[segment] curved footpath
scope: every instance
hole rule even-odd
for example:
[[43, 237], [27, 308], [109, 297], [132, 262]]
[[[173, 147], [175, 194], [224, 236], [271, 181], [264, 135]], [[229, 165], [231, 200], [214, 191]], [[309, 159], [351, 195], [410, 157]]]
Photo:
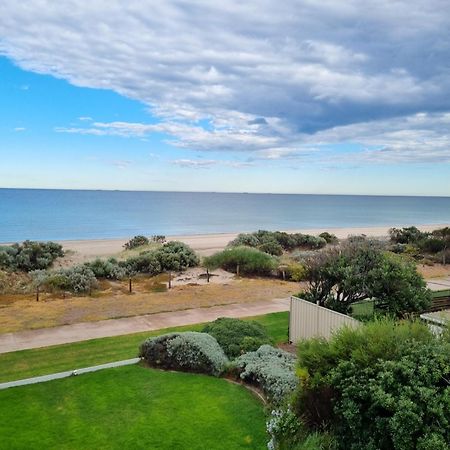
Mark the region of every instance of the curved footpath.
[[212, 321], [220, 317], [248, 317], [289, 310], [289, 298], [283, 298], [257, 302], [226, 305], [144, 315], [117, 319], [111, 319], [94, 322], [84, 322], [76, 324], [56, 327], [0, 334], [0, 353], [50, 346], [99, 338], [115, 336], [160, 329], [194, 324]]

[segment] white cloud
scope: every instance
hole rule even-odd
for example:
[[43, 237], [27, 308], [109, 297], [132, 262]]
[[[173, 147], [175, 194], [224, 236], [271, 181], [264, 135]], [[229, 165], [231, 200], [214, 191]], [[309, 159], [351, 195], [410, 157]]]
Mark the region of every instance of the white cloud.
[[[178, 147], [204, 151], [249, 151], [252, 158], [279, 159], [303, 157], [322, 144], [350, 141], [369, 146], [369, 150], [362, 155], [365, 160], [402, 161], [447, 161], [448, 126], [439, 119], [450, 107], [449, 43], [450, 11], [447, 0], [415, 0], [321, 1], [304, 0], [280, 2], [261, 0], [219, 2], [171, 0], [163, 2], [110, 0], [54, 2], [47, 0], [30, 0], [25, 3], [3, 0], [0, 24], [0, 51], [25, 69], [65, 79], [78, 86], [109, 89], [144, 103], [159, 120], [156, 124], [118, 122], [102, 123], [80, 116], [81, 126], [56, 128], [60, 132], [144, 138], [154, 132], [167, 134], [169, 143]], [[415, 121], [422, 111], [432, 118], [419, 127]]]
[[14, 130], [16, 132], [22, 132], [26, 130], [26, 128], [24, 127], [15, 127]]
[[219, 166], [235, 168], [241, 168], [248, 167], [254, 165], [253, 163], [236, 161], [220, 160], [185, 159], [184, 159], [177, 159], [175, 160], [171, 160], [170, 163], [181, 167], [190, 168], [209, 168], [213, 166]]

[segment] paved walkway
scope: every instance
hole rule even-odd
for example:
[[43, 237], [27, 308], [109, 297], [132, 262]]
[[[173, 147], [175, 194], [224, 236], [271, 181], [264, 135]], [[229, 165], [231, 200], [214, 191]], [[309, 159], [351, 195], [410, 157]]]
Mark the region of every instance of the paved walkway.
[[86, 373], [95, 372], [101, 370], [118, 367], [137, 364], [140, 360], [140, 358], [134, 358], [125, 360], [108, 363], [100, 365], [83, 368], [40, 376], [8, 382], [0, 383], [0, 390], [21, 386], [45, 382], [54, 380], [78, 375]]
[[443, 277], [441, 278], [437, 278], [428, 280], [427, 283], [428, 288], [434, 291], [446, 290], [450, 290], [450, 277]]
[[212, 321], [220, 317], [247, 317], [289, 310], [289, 298], [256, 302], [227, 305], [145, 315], [127, 318], [105, 320], [94, 322], [85, 322], [57, 327], [8, 333], [0, 335], [0, 353], [50, 346], [93, 339], [161, 329]]

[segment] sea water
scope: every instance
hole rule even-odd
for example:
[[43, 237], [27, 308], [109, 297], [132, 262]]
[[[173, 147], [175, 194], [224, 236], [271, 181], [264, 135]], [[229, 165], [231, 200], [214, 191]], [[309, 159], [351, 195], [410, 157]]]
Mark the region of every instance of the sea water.
[[188, 235], [213, 233], [254, 231], [258, 229], [279, 230], [289, 230], [311, 228], [323, 228], [434, 224], [450, 223], [450, 197], [423, 197], [275, 194], [165, 192], [69, 190], [0, 189], [0, 242], [21, 241], [27, 239], [42, 240], [98, 239], [129, 237], [138, 234]]

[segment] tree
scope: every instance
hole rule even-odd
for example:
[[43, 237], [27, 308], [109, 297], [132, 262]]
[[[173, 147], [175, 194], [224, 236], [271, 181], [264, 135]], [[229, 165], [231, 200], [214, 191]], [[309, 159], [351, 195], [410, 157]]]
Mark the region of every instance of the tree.
[[309, 284], [307, 291], [303, 294], [305, 299], [312, 301], [318, 304], [343, 313], [348, 313], [351, 304], [366, 299], [374, 299], [376, 307], [384, 307], [388, 313], [400, 316], [410, 312], [421, 311], [428, 305], [431, 300], [430, 294], [423, 279], [418, 273], [413, 264], [395, 255], [384, 252], [376, 242], [366, 241], [348, 243], [339, 248], [334, 248], [311, 257], [306, 261], [307, 277]]

